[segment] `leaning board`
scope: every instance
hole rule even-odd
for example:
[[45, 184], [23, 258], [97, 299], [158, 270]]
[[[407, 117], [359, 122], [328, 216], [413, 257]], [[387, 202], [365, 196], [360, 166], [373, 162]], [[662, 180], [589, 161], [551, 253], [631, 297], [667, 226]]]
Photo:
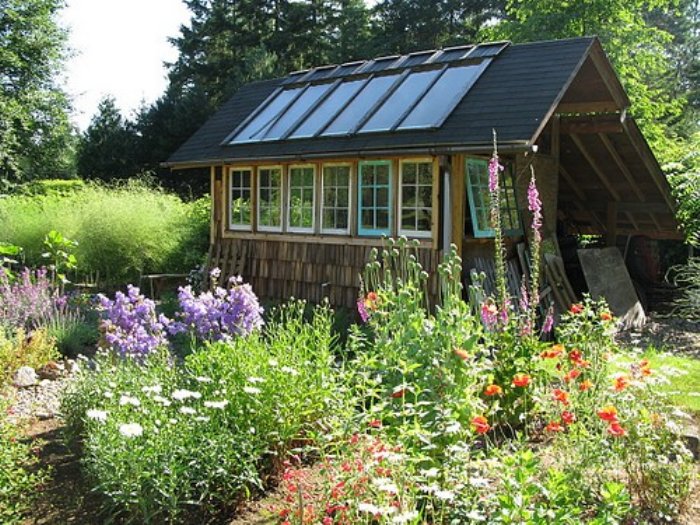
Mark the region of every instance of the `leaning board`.
[[584, 249], [578, 250], [578, 255], [591, 296], [595, 299], [602, 297], [607, 301], [613, 314], [623, 321], [625, 327], [637, 327], [643, 325], [646, 319], [645, 313], [639, 301], [636, 291], [619, 250], [615, 247], [597, 249]]

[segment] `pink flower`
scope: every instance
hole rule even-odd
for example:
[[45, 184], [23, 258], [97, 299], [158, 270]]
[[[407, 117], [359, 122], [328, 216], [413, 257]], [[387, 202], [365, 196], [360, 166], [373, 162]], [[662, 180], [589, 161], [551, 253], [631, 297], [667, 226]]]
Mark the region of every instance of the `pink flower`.
[[363, 299], [359, 299], [357, 302], [357, 306], [358, 312], [363, 323], [367, 322], [369, 318], [369, 313], [368, 313], [365, 305], [365, 301]]
[[528, 208], [532, 215], [532, 227], [534, 239], [538, 242], [541, 241], [541, 235], [540, 231], [542, 226], [542, 205], [536, 185], [535, 181], [534, 172], [529, 183], [527, 194], [528, 200]]
[[499, 188], [499, 172], [504, 170], [504, 168], [499, 162], [498, 157], [495, 153], [494, 156], [490, 159], [488, 167], [489, 177], [489, 192], [492, 193], [497, 192]]
[[542, 333], [546, 334], [551, 332], [552, 328], [553, 328], [554, 320], [552, 312], [551, 313], [551, 309], [547, 314], [543, 323], [542, 329]]

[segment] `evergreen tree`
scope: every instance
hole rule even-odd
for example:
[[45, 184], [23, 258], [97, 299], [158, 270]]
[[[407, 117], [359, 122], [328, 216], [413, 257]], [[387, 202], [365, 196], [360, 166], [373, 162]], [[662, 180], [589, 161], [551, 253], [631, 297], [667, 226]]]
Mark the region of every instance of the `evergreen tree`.
[[65, 94], [56, 84], [56, 77], [62, 67], [66, 52], [66, 33], [56, 22], [57, 13], [63, 6], [63, 0], [0, 0], [0, 187], [25, 180], [51, 175], [67, 176], [71, 174], [71, 130], [68, 119], [69, 102]]
[[93, 117], [89, 126], [80, 138], [77, 155], [77, 167], [78, 173], [82, 178], [106, 180], [129, 178], [136, 175], [139, 170], [136, 159], [137, 138], [132, 124], [127, 120], [123, 118], [112, 97], [106, 97], [98, 105], [97, 112]]

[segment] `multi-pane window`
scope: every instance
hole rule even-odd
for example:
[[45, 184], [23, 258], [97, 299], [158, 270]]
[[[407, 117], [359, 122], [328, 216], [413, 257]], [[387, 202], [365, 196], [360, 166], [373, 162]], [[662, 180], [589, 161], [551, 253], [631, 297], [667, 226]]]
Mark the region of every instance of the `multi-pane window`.
[[252, 207], [251, 196], [252, 169], [248, 168], [240, 168], [238, 169], [231, 169], [229, 174], [230, 188], [230, 225], [231, 229], [240, 230], [251, 230], [251, 211]]
[[291, 166], [289, 169], [288, 202], [288, 230], [294, 232], [313, 232], [314, 228], [315, 184], [315, 168], [312, 166]]
[[392, 210], [391, 195], [391, 161], [367, 161], [359, 163], [358, 188], [358, 234], [363, 235], [389, 235], [391, 231]]
[[260, 167], [258, 170], [258, 229], [262, 231], [281, 231], [282, 223], [281, 219], [282, 199], [282, 171], [280, 167]]
[[350, 192], [350, 165], [323, 165], [322, 190], [322, 205], [321, 216], [322, 218], [321, 229], [323, 233], [348, 234], [349, 232]]
[[400, 180], [400, 234], [415, 237], [427, 237], [431, 235], [432, 223], [432, 192], [433, 164], [429, 161], [405, 161], [401, 163]]
[[[478, 238], [491, 237], [495, 235], [491, 222], [490, 213], [490, 197], [488, 185], [488, 161], [484, 159], [468, 158], [466, 164], [467, 186], [474, 236]], [[505, 170], [500, 173], [500, 206], [503, 231], [505, 235], [512, 236], [523, 234], [516, 201], [514, 185], [510, 167], [508, 165]]]

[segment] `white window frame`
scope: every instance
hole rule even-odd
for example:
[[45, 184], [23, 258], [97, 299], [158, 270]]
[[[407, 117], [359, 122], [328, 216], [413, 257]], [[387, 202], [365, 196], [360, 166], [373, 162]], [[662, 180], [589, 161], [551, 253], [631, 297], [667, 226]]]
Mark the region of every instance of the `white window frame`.
[[[398, 210], [398, 226], [400, 235], [413, 238], [431, 238], [433, 234], [433, 226], [435, 218], [434, 200], [433, 197], [435, 189], [436, 177], [435, 161], [431, 158], [411, 158], [401, 159], [399, 163], [399, 173], [398, 190], [399, 196], [397, 204]], [[403, 182], [404, 164], [430, 164], [431, 172], [431, 202], [430, 206], [431, 214], [431, 223], [429, 229], [425, 231], [407, 230], [402, 228], [403, 210], [403, 193], [404, 187]]]
[[[293, 233], [314, 233], [316, 225], [316, 211], [317, 197], [316, 193], [317, 185], [317, 168], [315, 164], [291, 164], [287, 166], [286, 175], [286, 211], [285, 215], [286, 231]], [[291, 185], [292, 170], [297, 169], [307, 169], [312, 168], [312, 222], [311, 227], [295, 227], [291, 225], [291, 212], [292, 214], [291, 200], [292, 196]]]
[[[228, 168], [228, 207], [229, 229], [236, 231], [252, 231], [254, 211], [254, 185], [253, 181], [255, 173], [252, 166], [232, 166]], [[250, 176], [250, 184], [248, 188], [250, 195], [250, 222], [247, 224], [234, 224], [233, 219], [232, 207], [233, 205], [233, 172], [242, 172], [247, 171]], [[243, 189], [244, 187], [240, 186], [236, 189]]]
[[[283, 210], [284, 196], [284, 185], [285, 171], [283, 165], [263, 165], [257, 167], [256, 174], [257, 178], [256, 191], [256, 207], [257, 229], [258, 231], [267, 232], [283, 232], [284, 216]], [[260, 193], [261, 189], [260, 172], [262, 170], [275, 170], [276, 168], [280, 173], [280, 182], [279, 186], [280, 196], [280, 204], [279, 208], [280, 216], [280, 222], [279, 226], [262, 225], [260, 220], [261, 202]], [[267, 190], [273, 187], [266, 186]]]
[[[325, 163], [321, 165], [321, 192], [319, 197], [320, 205], [320, 230], [322, 234], [341, 235], [349, 235], [352, 222], [352, 205], [353, 169], [353, 163], [341, 162], [335, 163]], [[324, 205], [325, 199], [325, 167], [331, 168], [340, 167], [348, 167], [348, 184], [347, 188], [348, 194], [348, 199], [346, 208], [348, 213], [347, 226], [345, 229], [337, 228], [323, 228], [323, 222], [324, 212], [326, 208]], [[338, 209], [335, 205], [332, 209]]]

